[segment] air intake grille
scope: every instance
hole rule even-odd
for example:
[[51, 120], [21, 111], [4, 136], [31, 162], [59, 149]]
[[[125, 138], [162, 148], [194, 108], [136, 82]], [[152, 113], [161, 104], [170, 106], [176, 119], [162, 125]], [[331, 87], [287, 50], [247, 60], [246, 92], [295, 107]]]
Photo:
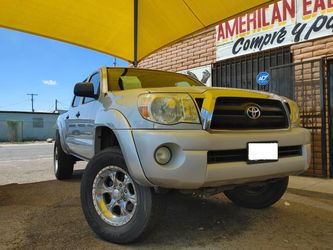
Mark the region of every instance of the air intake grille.
[[[275, 129], [288, 128], [289, 125], [288, 122], [287, 114], [283, 105], [279, 100], [275, 100], [254, 98], [246, 98], [224, 97], [218, 97], [216, 101], [210, 128], [213, 129]], [[249, 107], [255, 107], [259, 108], [260, 112], [260, 116], [255, 119], [251, 119], [248, 115], [247, 111]]]
[[[218, 163], [247, 161], [247, 149], [235, 149], [233, 150], [224, 150], [212, 151], [208, 151], [207, 160], [208, 164]], [[301, 156], [302, 154], [302, 146], [285, 146], [283, 147], [279, 147], [278, 152], [278, 157], [281, 158], [286, 157]]]

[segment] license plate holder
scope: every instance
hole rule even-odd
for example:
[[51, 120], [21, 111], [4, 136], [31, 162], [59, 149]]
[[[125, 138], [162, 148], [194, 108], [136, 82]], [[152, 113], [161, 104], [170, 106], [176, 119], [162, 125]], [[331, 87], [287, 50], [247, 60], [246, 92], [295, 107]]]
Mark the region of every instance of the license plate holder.
[[265, 142], [248, 142], [247, 145], [247, 160], [248, 164], [262, 163], [269, 162], [273, 162], [278, 161], [278, 142], [276, 141], [267, 141]]

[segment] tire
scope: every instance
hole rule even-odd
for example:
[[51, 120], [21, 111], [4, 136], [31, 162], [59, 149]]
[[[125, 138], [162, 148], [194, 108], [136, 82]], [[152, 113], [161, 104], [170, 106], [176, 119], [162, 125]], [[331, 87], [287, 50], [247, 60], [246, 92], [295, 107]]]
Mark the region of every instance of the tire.
[[53, 162], [54, 168], [54, 172], [56, 179], [61, 180], [70, 179], [72, 178], [73, 170], [75, 162], [74, 157], [65, 153], [62, 148], [60, 141], [60, 136], [58, 130], [56, 133], [56, 138], [54, 146], [54, 158]]
[[285, 177], [272, 182], [267, 182], [262, 185], [258, 186], [241, 186], [231, 190], [224, 191], [225, 195], [234, 203], [242, 207], [260, 209], [268, 207], [272, 205], [278, 201], [283, 195], [287, 189], [289, 177]]
[[[154, 193], [151, 188], [138, 185], [131, 177], [128, 171], [122, 154], [119, 148], [108, 148], [95, 155], [89, 162], [81, 181], [81, 203], [84, 214], [88, 223], [94, 232], [103, 239], [111, 242], [123, 244], [133, 242], [145, 235], [150, 231], [159, 215], [161, 202], [159, 201], [160, 197]], [[125, 208], [122, 211], [121, 207]]]

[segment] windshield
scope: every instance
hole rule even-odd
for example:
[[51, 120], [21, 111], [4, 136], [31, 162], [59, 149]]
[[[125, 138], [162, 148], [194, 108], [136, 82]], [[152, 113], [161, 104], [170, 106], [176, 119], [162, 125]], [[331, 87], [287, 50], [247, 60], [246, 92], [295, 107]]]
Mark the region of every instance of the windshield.
[[109, 91], [121, 90], [125, 89], [122, 83], [124, 79], [129, 78], [133, 81], [133, 76], [135, 79], [135, 86], [130, 88], [149, 88], [172, 87], [177, 87], [200, 86], [204, 86], [202, 83], [186, 75], [168, 72], [152, 70], [133, 68], [107, 68], [108, 76], [108, 87]]

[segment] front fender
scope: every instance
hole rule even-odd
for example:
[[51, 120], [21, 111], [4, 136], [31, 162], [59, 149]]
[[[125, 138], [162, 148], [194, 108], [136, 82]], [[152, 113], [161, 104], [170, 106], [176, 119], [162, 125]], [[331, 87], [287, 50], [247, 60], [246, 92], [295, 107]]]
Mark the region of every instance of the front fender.
[[66, 126], [63, 115], [60, 115], [57, 120], [56, 125], [56, 130], [58, 130], [60, 139], [60, 143], [62, 148], [65, 153], [70, 154], [70, 153], [67, 146], [65, 142], [65, 136]]
[[111, 129], [115, 135], [118, 141], [123, 155], [129, 172], [131, 176], [135, 181], [141, 185], [146, 186], [154, 186], [147, 178], [143, 170], [137, 151], [135, 143], [133, 138], [132, 129], [129, 124], [129, 123], [123, 114], [117, 110], [111, 109], [109, 110], [97, 115], [95, 123], [96, 127], [103, 126], [107, 127]]

